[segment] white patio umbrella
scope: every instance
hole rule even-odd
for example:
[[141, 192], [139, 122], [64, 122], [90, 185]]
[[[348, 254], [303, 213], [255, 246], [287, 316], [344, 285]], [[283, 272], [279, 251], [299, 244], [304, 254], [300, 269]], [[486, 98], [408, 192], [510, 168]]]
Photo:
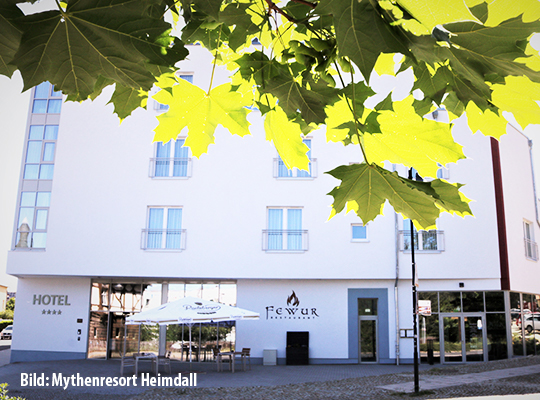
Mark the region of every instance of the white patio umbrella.
[[191, 326], [195, 323], [210, 323], [224, 321], [230, 321], [255, 319], [259, 319], [259, 313], [232, 306], [192, 297], [186, 297], [160, 306], [152, 309], [146, 310], [126, 318], [126, 325], [137, 324], [157, 324], [161, 325], [178, 324], [188, 324], [189, 328], [190, 354], [190, 363], [191, 361]]

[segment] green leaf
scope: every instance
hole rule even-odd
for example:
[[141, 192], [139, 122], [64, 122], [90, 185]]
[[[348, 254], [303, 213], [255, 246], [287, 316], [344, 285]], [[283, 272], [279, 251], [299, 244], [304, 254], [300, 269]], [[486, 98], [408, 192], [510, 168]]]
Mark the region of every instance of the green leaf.
[[372, 135], [364, 135], [365, 151], [370, 162], [381, 163], [385, 161], [396, 163], [415, 168], [422, 177], [435, 177], [440, 164], [445, 165], [449, 163], [454, 163], [465, 157], [462, 151], [462, 146], [454, 142], [449, 124], [421, 118], [412, 106], [413, 98], [410, 96], [404, 100], [394, 102], [394, 111], [382, 111], [378, 117], [382, 134]]
[[265, 115], [265, 119], [264, 126], [266, 134], [266, 139], [273, 142], [282, 160], [288, 169], [296, 168], [308, 171], [310, 161], [307, 155], [309, 149], [302, 141], [303, 137], [301, 127], [289, 119], [282, 109], [278, 105]]
[[0, 1], [0, 74], [10, 77], [17, 68], [15, 65], [11, 64], [19, 46], [22, 34], [13, 21], [20, 18], [24, 15], [14, 2], [10, 1]]
[[172, 43], [169, 35], [170, 25], [162, 20], [164, 5], [159, 7], [146, 0], [103, 0], [99, 4], [91, 0], [76, 0], [68, 3], [66, 12], [50, 11], [29, 15], [19, 22], [19, 26], [24, 32], [19, 49], [13, 61], [22, 73], [25, 90], [47, 80], [65, 93], [78, 100], [84, 100], [93, 92], [97, 80], [100, 75], [124, 86], [138, 89], [149, 90], [156, 79], [147, 67], [149, 64], [170, 66], [187, 56], [187, 51], [177, 38]]
[[471, 200], [465, 197], [459, 190], [463, 185], [459, 184], [452, 184], [439, 179], [429, 182], [432, 189], [434, 189], [437, 194], [435, 200], [435, 204], [443, 211], [463, 217], [467, 215], [473, 216], [471, 209], [468, 204]]
[[403, 37], [381, 17], [379, 11], [375, 9], [369, 0], [321, 0], [315, 11], [321, 14], [333, 14], [338, 47], [340, 55], [349, 57], [359, 68], [366, 81], [369, 81], [370, 74], [376, 63], [380, 53], [397, 53], [408, 54], [409, 51]]
[[424, 25], [431, 32], [435, 26], [454, 22], [467, 21], [474, 21], [480, 23], [480, 21], [473, 15], [465, 4], [463, 0], [397, 0], [397, 3], [416, 19]]
[[247, 11], [253, 5], [246, 3], [233, 3], [226, 6], [219, 16], [220, 21], [230, 26], [234, 26], [234, 28], [230, 34], [228, 43], [230, 48], [235, 51], [241, 46], [251, 41], [250, 36], [258, 32], [260, 27], [253, 23], [251, 16]]
[[114, 106], [114, 113], [118, 115], [119, 119], [122, 120], [129, 116], [134, 110], [140, 107], [146, 108], [148, 93], [143, 91], [128, 87], [124, 87], [118, 84], [116, 84], [115, 90], [108, 104], [112, 103]]
[[[334, 197], [333, 208], [333, 214], [341, 212], [347, 205], [347, 211], [353, 210], [361, 219], [364, 225], [381, 215], [384, 204], [388, 200], [396, 212], [401, 213], [404, 217], [412, 219], [416, 226], [420, 228], [428, 229], [434, 226], [440, 212], [439, 208], [435, 205], [434, 200], [437, 195], [429, 183], [415, 182], [401, 177], [395, 172], [388, 171], [376, 165], [369, 165], [364, 163], [339, 167], [327, 173], [341, 181], [340, 185], [332, 190], [329, 194]], [[423, 185], [424, 190], [417, 190]], [[432, 192], [431, 196], [425, 192]]]
[[239, 92], [231, 92], [231, 84], [225, 84], [212, 89], [209, 94], [196, 86], [182, 79], [178, 79], [178, 83], [167, 90], [160, 90], [153, 98], [160, 103], [169, 105], [169, 110], [157, 117], [159, 124], [155, 131], [154, 141], [168, 142], [170, 139], [175, 140], [184, 128], [187, 128], [189, 133], [185, 143], [191, 150], [195, 157], [199, 157], [208, 150], [208, 146], [214, 142], [214, 131], [220, 124], [230, 132], [242, 136], [249, 134], [249, 124], [246, 119], [248, 111], [245, 107], [250, 105], [252, 99]]

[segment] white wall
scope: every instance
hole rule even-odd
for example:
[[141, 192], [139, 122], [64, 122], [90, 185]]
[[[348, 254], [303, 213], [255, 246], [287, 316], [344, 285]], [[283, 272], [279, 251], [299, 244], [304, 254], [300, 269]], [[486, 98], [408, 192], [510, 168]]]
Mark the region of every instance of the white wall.
[[0, 121], [1, 142], [0, 149], [0, 265], [0, 284], [8, 286], [8, 291], [16, 291], [17, 279], [5, 273], [6, 267], [7, 251], [10, 250], [13, 236], [13, 230], [20, 170], [30, 98], [29, 92], [21, 93], [23, 86], [21, 76], [17, 71], [10, 80], [5, 76], [0, 76], [0, 86], [3, 94], [0, 98], [0, 107], [2, 114]]
[[[17, 303], [15, 312], [13, 340], [11, 348], [13, 353], [19, 350], [30, 351], [44, 351], [74, 353], [86, 353], [88, 338], [88, 326], [90, 295], [90, 278], [27, 278], [19, 279], [17, 291]], [[55, 300], [57, 304], [53, 305], [53, 300], [44, 300], [43, 295], [58, 295], [63, 296], [62, 305], [58, 304], [58, 299]], [[82, 319], [83, 323], [77, 323], [77, 319]], [[81, 335], [78, 335], [77, 329], [81, 329]], [[40, 294], [42, 301], [39, 305]]]

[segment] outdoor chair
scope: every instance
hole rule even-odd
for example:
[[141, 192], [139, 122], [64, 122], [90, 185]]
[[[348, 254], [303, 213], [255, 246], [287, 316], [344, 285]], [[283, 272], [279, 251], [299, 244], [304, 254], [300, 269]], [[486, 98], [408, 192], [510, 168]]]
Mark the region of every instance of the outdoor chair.
[[243, 371], [246, 371], [246, 367], [248, 362], [249, 362], [249, 369], [251, 370], [250, 352], [250, 348], [242, 348], [242, 352], [236, 354], [240, 355], [242, 363], [242, 367]]
[[157, 371], [159, 371], [159, 367], [162, 365], [168, 368], [168, 373], [171, 374], [171, 362], [170, 364], [171, 351], [168, 351], [166, 355], [157, 357]]
[[132, 356], [129, 357], [125, 356], [121, 358], [121, 374], [123, 377], [124, 373], [124, 368], [129, 367], [133, 367], [135, 375], [137, 375], [137, 368], [136, 359]]

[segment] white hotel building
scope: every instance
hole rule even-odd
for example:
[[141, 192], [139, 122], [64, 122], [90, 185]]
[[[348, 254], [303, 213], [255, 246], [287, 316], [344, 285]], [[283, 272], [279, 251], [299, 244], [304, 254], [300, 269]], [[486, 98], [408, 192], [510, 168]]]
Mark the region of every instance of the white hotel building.
[[[150, 98], [147, 110], [139, 110], [120, 124], [105, 99], [82, 103], [64, 102], [44, 83], [31, 92], [11, 252], [8, 256], [7, 273], [19, 277], [11, 361], [22, 361], [118, 357], [122, 348], [125, 316], [188, 295], [233, 304], [260, 313], [261, 319], [222, 326], [221, 346], [251, 347], [252, 361], [262, 363], [264, 350], [277, 350], [277, 363], [286, 363], [287, 332], [309, 332], [309, 363], [411, 363], [413, 358], [410, 236], [402, 219], [387, 204], [382, 215], [365, 226], [352, 212], [328, 219], [332, 198], [326, 195], [339, 182], [324, 172], [361, 159], [359, 148], [326, 142], [323, 131], [309, 135], [311, 172], [287, 171], [272, 144], [266, 141], [261, 120], [252, 111], [252, 136], [241, 138], [218, 129], [215, 143], [201, 159], [193, 159], [181, 140], [166, 145], [151, 143], [161, 106]], [[469, 158], [442, 171], [448, 181], [466, 183], [463, 192], [474, 201], [470, 205], [475, 217], [440, 216], [436, 231], [418, 232], [416, 257], [420, 299], [431, 299], [432, 315], [419, 317], [419, 338], [424, 360], [432, 343], [436, 362], [478, 362], [540, 353], [540, 326], [532, 320], [540, 305], [540, 266], [535, 238], [540, 237], [529, 139], [510, 126], [500, 143], [478, 133], [473, 136], [462, 119], [452, 131]], [[130, 352], [140, 336], [144, 348], [163, 353], [170, 349], [182, 358], [182, 327], [155, 330], [135, 327], [128, 330]], [[191, 45], [192, 60], [181, 63], [182, 75], [202, 87], [208, 87], [210, 62], [201, 48]], [[201, 360], [210, 358], [207, 350], [216, 345], [215, 327], [194, 327], [195, 349]]]

